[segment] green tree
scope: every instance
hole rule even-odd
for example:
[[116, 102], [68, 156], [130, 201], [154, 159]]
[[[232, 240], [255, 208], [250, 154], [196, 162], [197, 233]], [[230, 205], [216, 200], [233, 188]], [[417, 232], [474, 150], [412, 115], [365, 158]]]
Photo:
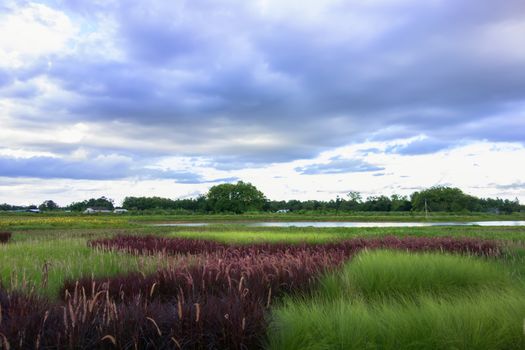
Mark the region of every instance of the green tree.
[[360, 193], [356, 191], [352, 191], [347, 194], [348, 199], [345, 204], [344, 206], [346, 210], [354, 210], [352, 211], [360, 210], [363, 203], [362, 197]]
[[266, 199], [263, 193], [250, 183], [240, 181], [235, 184], [222, 184], [211, 187], [206, 197], [207, 197], [211, 210], [218, 212], [226, 212], [243, 213], [250, 210], [261, 210], [266, 200]]
[[110, 199], [103, 196], [97, 199], [93, 198], [92, 198], [88, 200], [85, 200], [81, 202], [75, 202], [69, 205], [68, 208], [73, 211], [82, 211], [87, 209], [88, 208], [102, 208], [110, 210], [114, 210], [114, 200]]
[[38, 208], [39, 210], [44, 211], [51, 211], [59, 209], [59, 206], [52, 200], [45, 200]]
[[412, 207], [411, 203], [406, 196], [402, 196], [397, 194], [393, 194], [390, 198], [391, 202], [391, 211], [410, 211]]
[[455, 212], [468, 210], [469, 211], [475, 210], [477, 205], [478, 199], [472, 196], [465, 194], [461, 189], [443, 186], [437, 186], [418, 192], [414, 192], [411, 197], [412, 209], [421, 211], [425, 209], [425, 201], [429, 210], [434, 211], [438, 211]]
[[391, 201], [389, 197], [382, 195], [380, 196], [369, 196], [366, 201], [362, 204], [362, 207], [364, 211], [375, 211], [386, 212], [391, 210]]

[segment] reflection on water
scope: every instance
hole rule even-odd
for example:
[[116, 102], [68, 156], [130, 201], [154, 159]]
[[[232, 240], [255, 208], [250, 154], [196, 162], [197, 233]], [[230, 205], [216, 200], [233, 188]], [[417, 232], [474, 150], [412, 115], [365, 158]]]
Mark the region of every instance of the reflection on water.
[[525, 226], [525, 221], [480, 221], [476, 222], [261, 222], [252, 224], [249, 226], [268, 227], [316, 227], [320, 228], [341, 227], [419, 227], [442, 226]]
[[[346, 227], [353, 227], [357, 228], [370, 227], [420, 227], [443, 226], [484, 226], [488, 227], [499, 226], [525, 226], [525, 221], [487, 221], [465, 222], [342, 222], [328, 221], [326, 222], [259, 222], [246, 224], [247, 226], [260, 227], [310, 227], [323, 228]], [[162, 224], [154, 224], [154, 226], [166, 226], [189, 227], [207, 226], [210, 223], [164, 223]]]
[[195, 227], [206, 226], [210, 224], [208, 223], [163, 223], [159, 224], [152, 224], [152, 226], [167, 227], [175, 226], [190, 227]]

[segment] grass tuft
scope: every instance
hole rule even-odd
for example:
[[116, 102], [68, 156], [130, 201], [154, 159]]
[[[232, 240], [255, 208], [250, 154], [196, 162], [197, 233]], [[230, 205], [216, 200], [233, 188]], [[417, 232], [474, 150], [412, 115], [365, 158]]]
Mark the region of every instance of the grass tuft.
[[510, 284], [510, 277], [501, 265], [471, 256], [464, 256], [429, 253], [409, 253], [397, 251], [368, 251], [360, 254], [339, 273], [327, 276], [322, 282], [322, 294], [333, 297], [358, 296], [368, 299], [387, 298], [406, 298], [424, 293], [438, 296], [453, 295], [464, 292], [468, 293], [484, 287], [497, 288]]
[[468, 256], [456, 256], [427, 253], [408, 253], [387, 251], [362, 252], [340, 272], [324, 278], [320, 288], [309, 296], [289, 298], [273, 311], [267, 346], [271, 349], [520, 349], [525, 347], [522, 324], [525, 316], [525, 301], [523, 288], [511, 278], [501, 265]]

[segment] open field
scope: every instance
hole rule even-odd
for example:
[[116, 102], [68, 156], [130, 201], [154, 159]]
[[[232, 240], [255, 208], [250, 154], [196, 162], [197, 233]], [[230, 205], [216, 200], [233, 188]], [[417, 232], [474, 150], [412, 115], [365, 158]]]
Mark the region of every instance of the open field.
[[393, 222], [458, 222], [481, 221], [514, 220], [525, 220], [525, 213], [516, 213], [505, 215], [482, 213], [430, 213], [427, 218], [423, 212], [358, 212], [320, 213], [314, 212], [277, 214], [273, 213], [251, 213], [240, 215], [218, 214], [196, 214], [192, 215], [158, 214], [143, 214], [139, 212], [119, 215], [111, 214], [104, 214], [86, 215], [78, 213], [51, 212], [42, 214], [0, 212], [0, 230], [9, 229], [41, 229], [72, 228], [131, 228], [150, 223], [177, 222], [206, 222], [219, 224], [224, 223], [244, 223], [264, 221], [325, 221], [382, 222], [386, 221]]
[[168, 348], [199, 349], [205, 344], [210, 348], [332, 349], [337, 348], [519, 349], [525, 347], [522, 327], [525, 309], [525, 227], [323, 228], [277, 228], [249, 227], [242, 224], [215, 224], [203, 227], [156, 227], [143, 224], [172, 218], [117, 216], [12, 216], [0, 216], [0, 231], [13, 232], [10, 241], [0, 244], [0, 348], [84, 348]]

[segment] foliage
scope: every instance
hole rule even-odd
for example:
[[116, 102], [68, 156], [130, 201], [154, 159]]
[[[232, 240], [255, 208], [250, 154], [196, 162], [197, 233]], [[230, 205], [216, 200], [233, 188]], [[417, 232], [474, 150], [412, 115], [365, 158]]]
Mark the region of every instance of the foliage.
[[266, 200], [264, 194], [251, 184], [239, 181], [235, 184], [222, 184], [211, 187], [206, 196], [210, 207], [215, 212], [225, 212], [242, 213], [253, 210], [261, 210]]
[[123, 208], [130, 210], [137, 210], [166, 209], [183, 209], [192, 212], [203, 212], [207, 211], [207, 204], [205, 196], [200, 196], [195, 199], [192, 198], [188, 199], [178, 199], [176, 200], [158, 197], [126, 197], [123, 202]]
[[519, 212], [522, 207], [517, 199], [513, 201], [500, 199], [501, 198], [491, 199], [482, 199], [463, 193], [462, 189], [443, 186], [437, 186], [418, 192], [414, 192], [411, 196], [412, 209], [420, 211], [425, 210], [425, 201], [428, 210], [433, 211], [457, 212], [464, 211], [475, 211], [480, 212], [484, 211], [501, 212], [506, 213]]
[[89, 208], [101, 208], [109, 210], [114, 210], [114, 200], [110, 199], [103, 196], [97, 199], [93, 198], [80, 202], [76, 202], [69, 205], [68, 208], [73, 211], [83, 211]]
[[[172, 199], [159, 197], [137, 197], [129, 196], [124, 199], [123, 208], [144, 214], [167, 214], [167, 210], [174, 214], [217, 213], [234, 213], [238, 214], [253, 211], [275, 212], [283, 210], [299, 213], [333, 213], [337, 214], [352, 212], [392, 212], [399, 213], [425, 210], [425, 200], [428, 208], [431, 212], [485, 212], [498, 214], [503, 213], [507, 214], [524, 211], [525, 207], [519, 203], [518, 199], [512, 200], [496, 198], [479, 198], [463, 193], [460, 189], [442, 186], [438, 186], [413, 193], [410, 197], [394, 194], [389, 197], [384, 195], [370, 196], [364, 200], [359, 192], [352, 191], [344, 198], [338, 196], [334, 199], [328, 201], [314, 200], [301, 201], [297, 200], [267, 200], [262, 192], [251, 184], [240, 181], [235, 184], [226, 183], [211, 187], [206, 196], [201, 195], [195, 198]], [[102, 197], [97, 199], [91, 199], [70, 204], [67, 209], [74, 211], [83, 211], [89, 207], [113, 209], [113, 200]], [[0, 211], [26, 210], [37, 206], [24, 207], [5, 204], [0, 204]], [[59, 209], [54, 201], [48, 200], [40, 205], [40, 209], [44, 211]]]
[[11, 205], [6, 203], [2, 203], [1, 205], [0, 203], [0, 211], [12, 211], [23, 210], [27, 208], [28, 207], [16, 205]]
[[411, 197], [412, 206], [414, 210], [425, 210], [425, 203], [427, 203], [427, 209], [431, 211], [446, 211], [451, 212], [465, 210], [473, 210], [476, 203], [476, 198], [465, 194], [458, 188], [453, 188], [441, 186], [437, 186], [418, 192], [414, 192]]
[[123, 205], [128, 209], [146, 210], [155, 208], [162, 209], [183, 209], [193, 213], [198, 212], [225, 212], [240, 213], [252, 210], [262, 210], [268, 212], [276, 212], [283, 209], [298, 213], [306, 212], [335, 213], [356, 211], [367, 212], [397, 212], [424, 211], [426, 199], [428, 209], [432, 212], [480, 212], [507, 213], [519, 212], [523, 208], [517, 200], [512, 201], [503, 199], [479, 198], [463, 193], [460, 189], [440, 186], [413, 193], [409, 199], [405, 196], [394, 194], [389, 197], [384, 195], [376, 196], [370, 196], [363, 200], [359, 192], [350, 192], [346, 199], [339, 197], [330, 201], [310, 200], [303, 201], [295, 200], [282, 201], [264, 200], [264, 195], [259, 192], [257, 205], [243, 205], [242, 201], [236, 200], [234, 191], [239, 184], [224, 184], [211, 187], [211, 196], [194, 199], [182, 199], [174, 200], [156, 197], [127, 197]]
[[37, 208], [41, 210], [42, 211], [51, 211], [59, 209], [59, 206], [52, 200], [46, 200]]

